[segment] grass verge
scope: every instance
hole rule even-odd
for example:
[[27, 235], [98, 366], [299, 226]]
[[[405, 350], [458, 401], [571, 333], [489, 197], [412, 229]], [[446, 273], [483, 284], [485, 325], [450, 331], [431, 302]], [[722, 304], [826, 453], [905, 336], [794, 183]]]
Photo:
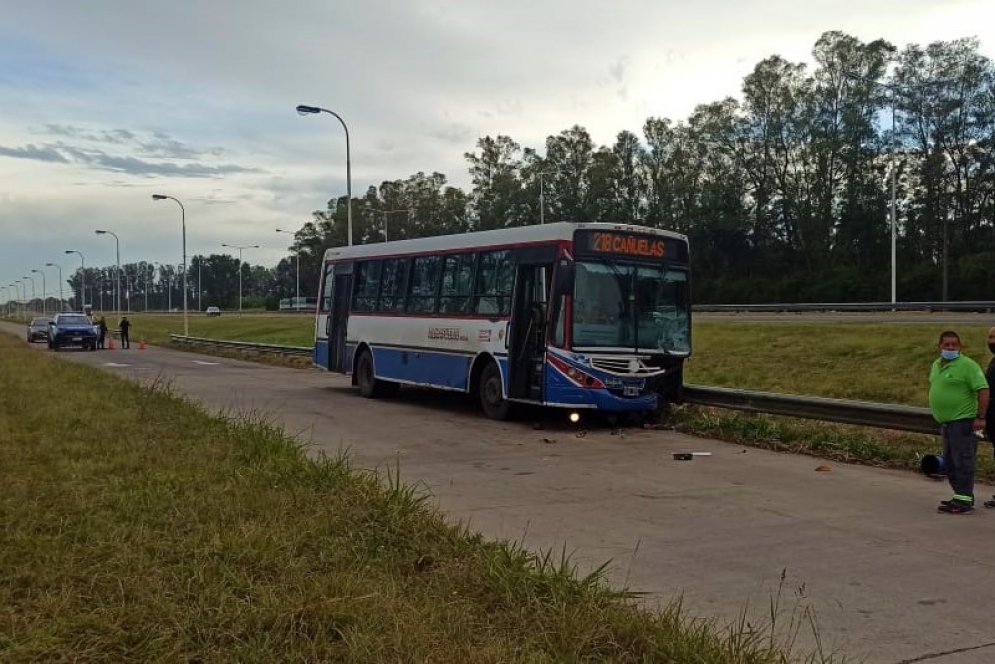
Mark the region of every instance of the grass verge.
[[790, 659], [767, 631], [745, 623], [729, 632], [684, 616], [678, 603], [659, 613], [637, 609], [628, 593], [609, 590], [598, 573], [579, 578], [567, 560], [535, 554], [447, 525], [418, 491], [402, 484], [395, 473], [385, 478], [351, 468], [346, 459], [308, 458], [301, 447], [266, 423], [210, 417], [160, 384], [143, 387], [29, 349], [9, 335], [0, 334], [0, 590], [0, 655], [1, 661], [474, 661], [639, 661], [766, 664]]

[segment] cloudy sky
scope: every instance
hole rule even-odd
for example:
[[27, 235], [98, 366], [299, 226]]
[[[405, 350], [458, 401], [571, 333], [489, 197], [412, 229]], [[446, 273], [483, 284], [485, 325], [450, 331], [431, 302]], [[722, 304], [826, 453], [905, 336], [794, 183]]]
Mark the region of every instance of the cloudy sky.
[[329, 198], [345, 193], [345, 144], [342, 129], [330, 115], [300, 118], [293, 110], [298, 102], [324, 106], [340, 113], [350, 127], [354, 195], [384, 180], [438, 170], [462, 187], [468, 180], [463, 156], [481, 135], [507, 134], [526, 146], [541, 147], [544, 138], [577, 123], [587, 127], [597, 143], [609, 143], [621, 128], [638, 132], [647, 116], [685, 117], [696, 104], [738, 94], [742, 79], [759, 59], [774, 54], [809, 62], [811, 47], [822, 32], [838, 28], [866, 40], [884, 37], [899, 45], [977, 35], [986, 53], [995, 57], [995, 2], [988, 0], [699, 0], [326, 0], [0, 0], [0, 286], [53, 262], [68, 270], [79, 262], [63, 250], [82, 250], [89, 265], [114, 263], [114, 240], [92, 233], [99, 227], [119, 233], [123, 262], [143, 260], [178, 263], [181, 256], [179, 208], [170, 201], [152, 203], [152, 192], [168, 193], [187, 203], [188, 254], [219, 252], [221, 243], [262, 245], [244, 258], [272, 265], [285, 254], [289, 237], [276, 235], [274, 228], [296, 229]]

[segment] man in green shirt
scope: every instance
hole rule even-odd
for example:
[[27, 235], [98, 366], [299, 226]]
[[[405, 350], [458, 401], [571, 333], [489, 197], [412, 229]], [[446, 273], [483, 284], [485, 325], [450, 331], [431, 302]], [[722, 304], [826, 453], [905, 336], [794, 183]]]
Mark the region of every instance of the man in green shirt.
[[947, 330], [940, 335], [939, 344], [940, 356], [932, 365], [929, 377], [929, 404], [933, 417], [940, 424], [943, 442], [943, 457], [954, 496], [951, 500], [941, 501], [939, 511], [954, 514], [970, 513], [975, 505], [973, 491], [977, 442], [974, 431], [984, 429], [989, 400], [988, 382], [977, 362], [961, 354], [961, 343], [958, 333]]

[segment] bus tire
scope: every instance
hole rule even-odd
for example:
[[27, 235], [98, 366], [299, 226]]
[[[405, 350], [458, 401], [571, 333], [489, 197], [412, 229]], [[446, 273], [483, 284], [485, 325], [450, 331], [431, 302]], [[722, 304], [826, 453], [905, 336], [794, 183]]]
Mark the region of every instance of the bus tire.
[[366, 398], [375, 398], [381, 395], [380, 381], [376, 380], [372, 355], [368, 349], [364, 349], [357, 361], [357, 384], [359, 389], [360, 395]]
[[487, 417], [496, 420], [506, 420], [510, 416], [511, 404], [503, 397], [503, 383], [500, 370], [495, 362], [489, 362], [482, 372], [479, 384], [479, 399], [481, 407]]

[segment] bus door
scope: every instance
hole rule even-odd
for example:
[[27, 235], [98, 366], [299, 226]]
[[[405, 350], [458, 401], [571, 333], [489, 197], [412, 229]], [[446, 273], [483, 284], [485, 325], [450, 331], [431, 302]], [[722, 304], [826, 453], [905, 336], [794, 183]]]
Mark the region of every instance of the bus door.
[[553, 266], [556, 256], [556, 246], [520, 249], [516, 253], [516, 271], [509, 339], [509, 362], [508, 397], [513, 398], [543, 401], [543, 383], [548, 317], [548, 296]]
[[352, 263], [337, 263], [335, 269], [331, 311], [327, 320], [327, 334], [329, 346], [329, 371], [347, 372], [351, 370], [346, 345], [348, 320], [351, 302], [353, 276], [352, 271]]

